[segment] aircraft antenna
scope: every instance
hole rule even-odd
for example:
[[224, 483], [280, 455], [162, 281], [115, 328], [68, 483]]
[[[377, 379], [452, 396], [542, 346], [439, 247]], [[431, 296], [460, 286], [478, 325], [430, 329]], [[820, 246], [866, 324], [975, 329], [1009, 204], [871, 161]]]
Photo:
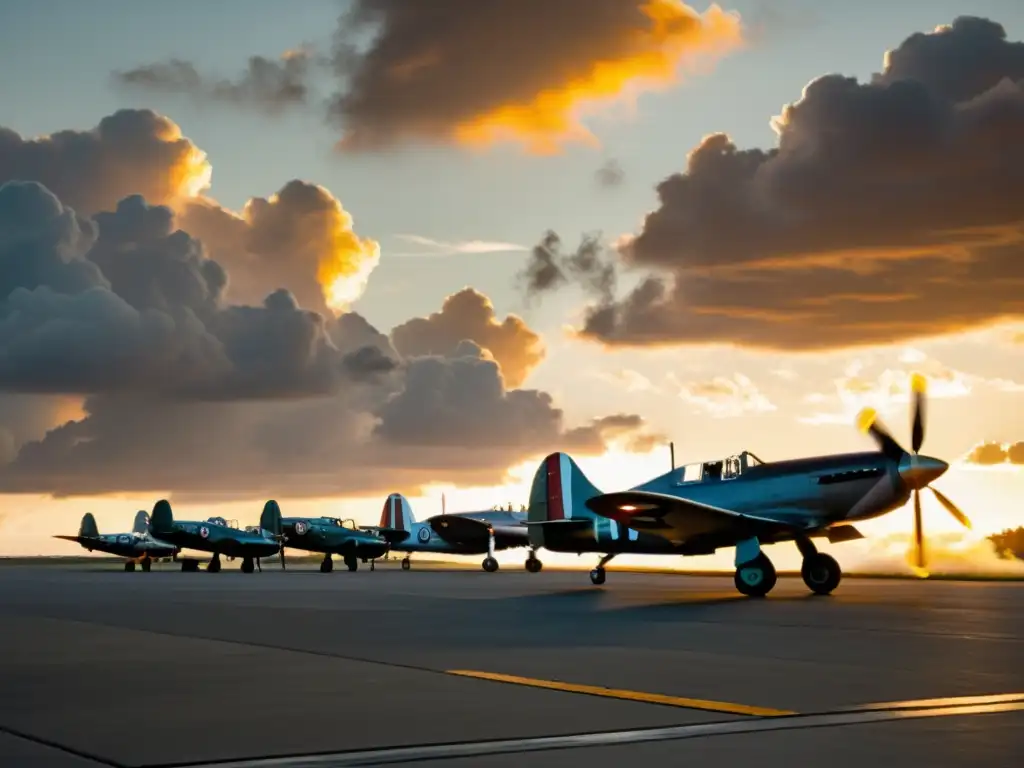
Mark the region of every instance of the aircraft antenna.
[[671, 469], [675, 471], [675, 459], [674, 446], [674, 442], [670, 442], [669, 446], [670, 448], [670, 453]]

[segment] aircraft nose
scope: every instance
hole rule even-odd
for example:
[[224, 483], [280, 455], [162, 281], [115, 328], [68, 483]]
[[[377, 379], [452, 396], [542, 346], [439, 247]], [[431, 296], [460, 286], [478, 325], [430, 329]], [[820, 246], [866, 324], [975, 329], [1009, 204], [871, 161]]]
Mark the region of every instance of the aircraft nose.
[[945, 461], [933, 457], [923, 456], [914, 456], [909, 454], [904, 456], [899, 465], [899, 473], [904, 481], [912, 488], [920, 489], [925, 487], [946, 472], [950, 466]]

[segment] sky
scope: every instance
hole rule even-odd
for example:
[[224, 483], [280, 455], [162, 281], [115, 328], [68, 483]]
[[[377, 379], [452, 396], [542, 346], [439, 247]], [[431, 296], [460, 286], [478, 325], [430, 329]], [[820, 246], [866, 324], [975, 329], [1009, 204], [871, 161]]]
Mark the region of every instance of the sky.
[[[624, 488], [667, 469], [670, 439], [680, 464], [750, 450], [765, 460], [872, 448], [854, 424], [859, 408], [875, 406], [900, 441], [909, 440], [908, 377], [921, 370], [931, 381], [926, 451], [955, 464], [937, 484], [973, 518], [978, 535], [1023, 523], [1018, 505], [1024, 482], [1014, 444], [1024, 440], [1023, 264], [1024, 8], [1012, 1], [844, 4], [830, 0], [739, 1], [720, 5], [593, 0], [584, 15], [579, 0], [415, 4], [393, 0], [141, 4], [118, 0], [40, 0], [0, 8], [0, 157], [0, 305], [0, 554], [60, 553], [69, 545], [51, 539], [91, 510], [104, 530], [127, 529], [136, 510], [170, 497], [177, 514], [221, 514], [251, 524], [270, 495], [290, 514], [333, 513], [372, 524], [388, 491], [402, 491], [422, 516], [438, 510], [442, 491], [451, 511], [524, 501], [536, 462], [553, 450], [568, 450], [602, 489]], [[956, 524], [926, 498], [927, 530], [954, 533]], [[909, 531], [909, 511], [877, 522], [877, 536]]]

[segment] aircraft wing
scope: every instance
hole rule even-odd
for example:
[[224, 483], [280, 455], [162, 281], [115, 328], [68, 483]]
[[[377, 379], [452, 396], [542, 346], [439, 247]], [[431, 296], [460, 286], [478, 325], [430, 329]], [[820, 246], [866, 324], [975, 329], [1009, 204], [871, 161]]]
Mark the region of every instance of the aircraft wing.
[[366, 531], [379, 534], [388, 544], [396, 544], [404, 541], [409, 538], [411, 532], [392, 528], [373, 526], [360, 526], [360, 530]]
[[597, 514], [614, 520], [633, 529], [655, 534], [680, 543], [696, 536], [724, 534], [735, 531], [739, 536], [763, 536], [793, 530], [795, 525], [780, 520], [743, 513], [667, 494], [643, 491], [624, 491], [598, 495], [586, 501], [586, 506]]
[[426, 521], [437, 535], [450, 543], [486, 542], [489, 530], [494, 529], [495, 538], [528, 540], [528, 529], [522, 524], [493, 523], [467, 516], [455, 514], [434, 516]]

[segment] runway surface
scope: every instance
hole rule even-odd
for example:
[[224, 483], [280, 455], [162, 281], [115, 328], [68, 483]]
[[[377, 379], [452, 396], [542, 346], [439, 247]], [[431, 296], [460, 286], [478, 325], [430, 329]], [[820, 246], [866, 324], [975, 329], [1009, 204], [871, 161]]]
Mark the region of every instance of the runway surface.
[[585, 572], [399, 570], [392, 567], [326, 574], [308, 568], [243, 575], [226, 562], [224, 572], [183, 574], [170, 565], [132, 574], [105, 568], [5, 567], [0, 577], [0, 765], [70, 768], [97, 766], [331, 766], [428, 763], [455, 766], [620, 766], [627, 760], [656, 765], [709, 764], [780, 766], [827, 763], [830, 768], [867, 765], [1000, 766], [1018, 764], [1024, 743], [1024, 583], [845, 580], [831, 598], [811, 597], [799, 578], [782, 578], [767, 600], [739, 597], [730, 579], [615, 573], [603, 587], [592, 587]]

